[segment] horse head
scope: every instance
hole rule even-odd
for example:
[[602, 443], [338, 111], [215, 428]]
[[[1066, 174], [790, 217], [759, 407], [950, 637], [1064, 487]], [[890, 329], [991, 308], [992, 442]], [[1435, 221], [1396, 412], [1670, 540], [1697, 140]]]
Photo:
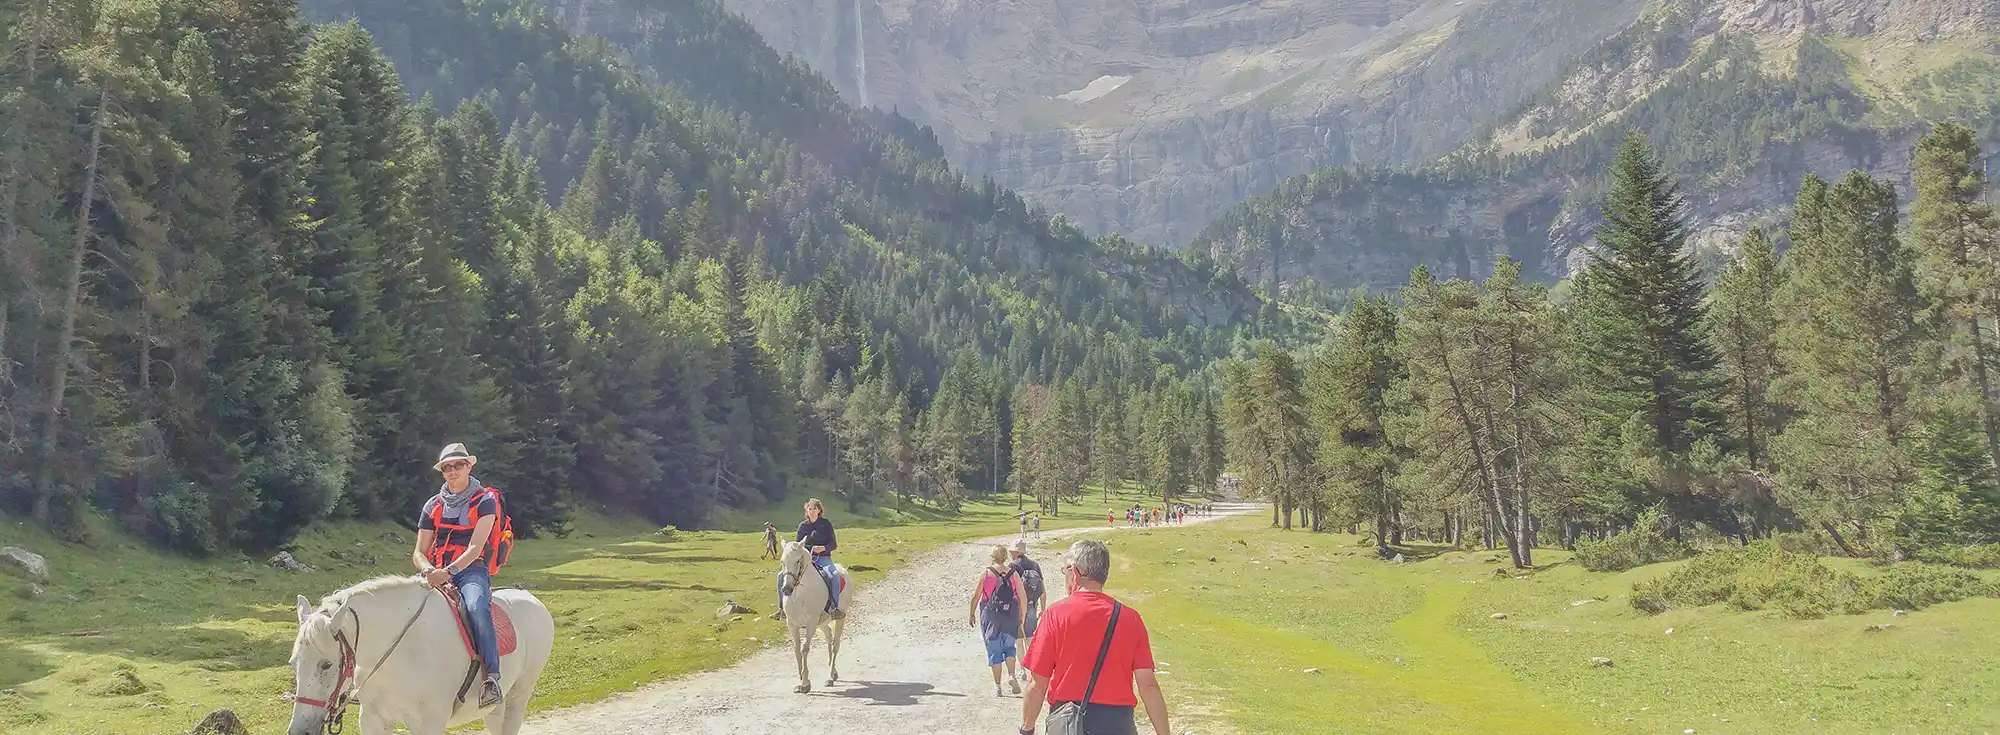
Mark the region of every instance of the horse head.
[[300, 626], [289, 661], [295, 673], [294, 706], [292, 719], [288, 732], [292, 735], [311, 735], [336, 727], [352, 689], [355, 657], [349, 633], [342, 631], [337, 619], [347, 609], [343, 606], [335, 610], [314, 610], [305, 596], [298, 596], [297, 611]]
[[811, 554], [808, 548], [798, 542], [788, 541], [783, 543], [780, 559], [780, 571], [785, 580], [783, 591], [788, 596], [800, 581], [812, 575]]

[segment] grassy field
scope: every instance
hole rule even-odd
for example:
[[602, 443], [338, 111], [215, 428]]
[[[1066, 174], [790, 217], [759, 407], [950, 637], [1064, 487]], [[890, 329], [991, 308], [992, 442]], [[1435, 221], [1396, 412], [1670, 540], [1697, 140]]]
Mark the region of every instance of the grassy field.
[[[0, 575], [0, 733], [180, 733], [212, 709], [231, 707], [255, 732], [275, 731], [288, 719], [292, 676], [286, 662], [296, 630], [294, 599], [299, 593], [314, 599], [374, 575], [407, 573], [411, 532], [389, 524], [330, 524], [299, 538], [295, 556], [318, 571], [304, 575], [280, 572], [253, 558], [199, 561], [164, 555], [110, 533], [94, 550], [58, 544], [24, 522], [0, 516], [0, 545], [21, 545], [47, 557], [55, 577], [41, 598], [29, 599], [25, 583]], [[588, 701], [661, 679], [733, 663], [777, 641], [779, 625], [766, 619], [773, 603], [775, 562], [760, 561], [761, 535], [749, 531], [770, 519], [788, 539], [801, 513], [789, 500], [763, 512], [732, 512], [723, 525], [747, 532], [681, 532], [668, 539], [652, 527], [590, 513], [581, 514], [570, 537], [522, 542], [498, 584], [529, 588], [551, 608], [563, 637], [533, 705], [536, 710]], [[828, 514], [841, 529], [839, 559], [860, 571], [862, 587], [913, 554], [955, 541], [1015, 531], [1014, 504], [971, 504], [957, 517], [920, 507], [849, 512], [836, 501]], [[1094, 499], [1059, 518], [1045, 518], [1043, 529], [1100, 524], [1108, 504]], [[727, 598], [756, 611], [737, 620], [715, 615]], [[1111, 508], [1134, 502], [1133, 496], [1114, 496]]]
[[1449, 552], [1401, 565], [1380, 561], [1353, 536], [1272, 531], [1267, 520], [1249, 516], [1196, 527], [1127, 532], [1113, 539], [1112, 592], [1137, 606], [1148, 622], [1173, 711], [1201, 732], [1278, 733], [1401, 732], [1452, 733], [1783, 733], [2000, 732], [2000, 599], [1976, 598], [1892, 616], [1890, 610], [1804, 621], [1716, 606], [1644, 616], [1628, 604], [1633, 583], [1671, 571], [1673, 563], [1613, 574], [1585, 572], [1559, 551], [1537, 551], [1537, 560], [1548, 566], [1532, 576], [1495, 575], [1505, 552]]

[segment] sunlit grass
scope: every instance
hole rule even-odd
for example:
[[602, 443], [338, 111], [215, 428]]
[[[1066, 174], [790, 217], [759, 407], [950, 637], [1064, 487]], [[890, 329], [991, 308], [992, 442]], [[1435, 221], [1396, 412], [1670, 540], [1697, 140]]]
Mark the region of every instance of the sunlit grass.
[[[1601, 575], [1566, 563], [1563, 551], [1537, 550], [1543, 570], [1520, 578], [1495, 573], [1505, 552], [1447, 552], [1402, 565], [1378, 560], [1352, 536], [1270, 530], [1267, 519], [1244, 518], [1191, 528], [1132, 532], [1109, 539], [1116, 564], [1110, 589], [1136, 605], [1149, 624], [1170, 700], [1203, 731], [1226, 729], [1244, 733], [1399, 732], [1454, 733], [1678, 733], [1983, 732], [2000, 728], [2000, 600], [1985, 598], [1942, 604], [1894, 617], [1887, 611], [1806, 621], [1715, 606], [1647, 617], [1628, 605], [1633, 583], [1667, 573], [1672, 563]], [[1865, 631], [1870, 624], [1891, 624], [1886, 631]]]

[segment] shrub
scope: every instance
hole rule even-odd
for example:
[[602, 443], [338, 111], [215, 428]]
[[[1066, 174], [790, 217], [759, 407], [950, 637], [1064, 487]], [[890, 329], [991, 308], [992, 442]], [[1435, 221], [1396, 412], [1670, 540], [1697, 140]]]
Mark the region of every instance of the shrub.
[[1613, 535], [1602, 541], [1583, 539], [1576, 542], [1575, 557], [1582, 566], [1591, 571], [1606, 572], [1621, 571], [1649, 564], [1685, 558], [1692, 553], [1692, 548], [1683, 542], [1667, 538], [1665, 534], [1670, 521], [1661, 505], [1643, 511], [1637, 518], [1631, 530]]
[[1767, 540], [1746, 546], [1706, 552], [1665, 576], [1637, 584], [1630, 604], [1637, 610], [1651, 616], [1675, 607], [1695, 607], [1724, 602], [1743, 610], [1775, 610], [1791, 618], [1813, 618], [1891, 608], [1913, 609], [1978, 596], [2000, 596], [2000, 587], [1967, 572], [1931, 565], [1910, 563], [1893, 565], [1880, 574], [1865, 577], [1824, 566], [1815, 555], [1786, 550], [1780, 544]]
[[1959, 567], [1979, 569], [2000, 569], [2000, 544], [1990, 544], [1978, 546], [1947, 547], [1925, 554], [1927, 560]]
[[1869, 580], [1871, 595], [1876, 607], [1889, 607], [1905, 609], [1918, 609], [1932, 605], [1983, 596], [2000, 596], [2000, 586], [1982, 579], [1971, 572], [1928, 564], [1905, 563], [1891, 566], [1882, 574]]

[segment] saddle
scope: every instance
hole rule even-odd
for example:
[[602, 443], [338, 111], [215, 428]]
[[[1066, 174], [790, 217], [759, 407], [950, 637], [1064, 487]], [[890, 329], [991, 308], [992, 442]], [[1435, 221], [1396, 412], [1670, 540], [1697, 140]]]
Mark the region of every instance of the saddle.
[[[470, 619], [463, 607], [462, 600], [456, 589], [442, 593], [448, 602], [470, 660], [466, 675], [457, 694], [457, 703], [463, 704], [472, 687], [479, 681], [483, 668], [471, 630]], [[489, 598], [489, 609], [493, 618], [497, 652], [503, 657], [517, 650], [517, 636], [505, 606], [500, 600]]]

